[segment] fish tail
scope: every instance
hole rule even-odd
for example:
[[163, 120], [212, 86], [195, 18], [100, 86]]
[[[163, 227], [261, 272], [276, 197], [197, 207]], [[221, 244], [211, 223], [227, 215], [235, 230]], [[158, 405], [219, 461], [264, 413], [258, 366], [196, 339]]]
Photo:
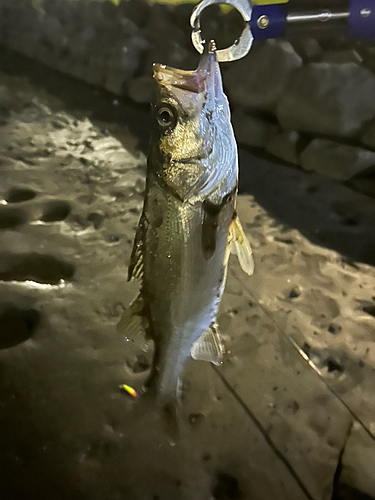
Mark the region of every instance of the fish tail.
[[160, 406], [164, 406], [173, 403], [178, 403], [180, 399], [182, 390], [182, 384], [180, 376], [182, 372], [178, 364], [170, 363], [169, 367], [165, 367], [158, 371], [156, 383], [157, 389], [157, 401]]
[[[150, 404], [156, 404], [160, 410], [166, 433], [172, 441], [177, 441], [180, 435], [178, 422], [179, 406], [179, 402], [181, 391], [181, 386], [180, 375], [183, 367], [178, 363], [165, 366], [161, 359], [166, 359], [165, 353], [162, 355], [159, 341], [154, 343], [154, 356], [152, 372], [145, 384], [146, 392], [142, 397], [145, 403]], [[122, 333], [126, 332], [128, 337], [134, 333], [137, 335], [142, 326], [139, 308], [141, 301], [139, 299], [132, 304], [130, 313], [125, 313], [117, 328]], [[129, 390], [135, 390], [131, 387], [124, 384], [121, 386], [128, 394], [133, 395]]]
[[175, 442], [179, 439], [180, 435], [179, 422], [179, 414], [180, 404], [179, 404], [181, 392], [181, 383], [179, 377], [175, 377], [177, 378], [169, 382], [167, 386], [158, 384], [157, 403], [161, 408], [161, 411], [165, 430], [170, 439]]
[[[179, 359], [172, 360], [170, 356], [166, 353], [163, 353], [159, 342], [155, 342], [155, 347], [152, 373], [145, 385], [148, 390], [155, 393], [157, 404], [162, 407], [172, 402], [178, 402], [180, 398], [182, 386], [180, 375], [183, 369], [183, 365]], [[165, 363], [168, 358], [168, 364]]]
[[165, 432], [171, 441], [175, 443], [180, 439], [179, 413], [179, 409], [177, 400], [171, 401], [162, 405], [160, 409], [161, 413], [161, 416]]
[[178, 441], [180, 436], [179, 421], [179, 402], [181, 394], [181, 388], [182, 384], [179, 376], [180, 372], [172, 363], [173, 369], [168, 369], [159, 365], [160, 357], [160, 351], [157, 347], [155, 354], [154, 370], [147, 384], [150, 388], [150, 390], [155, 396], [155, 400], [157, 405], [160, 409], [166, 434], [174, 442]]
[[160, 375], [159, 370], [155, 369], [147, 383], [147, 392], [145, 396], [151, 400], [156, 405], [160, 412], [161, 417], [165, 432], [171, 441], [175, 443], [180, 439], [179, 416], [179, 398], [180, 392], [179, 388], [180, 382], [176, 385], [173, 384], [169, 385], [168, 392], [165, 387], [160, 385]]

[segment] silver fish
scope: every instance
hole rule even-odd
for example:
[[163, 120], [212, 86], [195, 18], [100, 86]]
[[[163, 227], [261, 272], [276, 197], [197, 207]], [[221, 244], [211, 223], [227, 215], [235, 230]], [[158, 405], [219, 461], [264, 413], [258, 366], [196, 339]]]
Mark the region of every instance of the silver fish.
[[191, 356], [195, 359], [208, 361], [218, 365], [222, 362], [224, 349], [216, 319], [225, 284], [229, 254], [235, 252], [244, 271], [251, 276], [254, 268], [251, 249], [236, 213], [236, 201], [238, 177], [238, 160], [236, 143], [230, 120], [229, 104], [223, 91], [221, 75], [213, 44], [210, 44], [196, 71], [183, 71], [155, 63], [153, 77], [157, 85], [156, 101], [153, 107], [154, 129], [148, 161], [144, 207], [135, 239], [129, 270], [129, 279], [139, 278], [141, 282], [140, 294], [125, 313], [118, 326], [119, 331], [129, 337], [144, 332], [155, 340], [154, 380], [157, 388], [157, 400], [163, 406], [176, 402], [180, 389], [180, 380], [186, 360]]

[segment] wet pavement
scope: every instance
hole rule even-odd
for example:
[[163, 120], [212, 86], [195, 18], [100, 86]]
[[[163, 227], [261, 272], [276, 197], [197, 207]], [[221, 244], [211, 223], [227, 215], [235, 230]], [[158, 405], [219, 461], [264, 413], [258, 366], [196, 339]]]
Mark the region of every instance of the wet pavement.
[[0, 486], [5, 500], [61, 499], [104, 500], [315, 499], [375, 498], [374, 343], [375, 319], [374, 200], [321, 177], [269, 162], [241, 150], [241, 194], [238, 204], [239, 215], [253, 247], [257, 271], [250, 279], [242, 273], [235, 259], [231, 259], [227, 287], [218, 321], [228, 350], [221, 368], [190, 360], [184, 374], [184, 392], [180, 418], [180, 439], [175, 439], [165, 432], [162, 418], [149, 397], [133, 400], [119, 391], [118, 385], [127, 382], [140, 390], [150, 371], [152, 348], [142, 339], [132, 347], [116, 333], [116, 322], [137, 292], [137, 284], [126, 282], [127, 265], [142, 205], [149, 118], [147, 108], [135, 106], [6, 52], [1, 52], [0, 95], [0, 427]]

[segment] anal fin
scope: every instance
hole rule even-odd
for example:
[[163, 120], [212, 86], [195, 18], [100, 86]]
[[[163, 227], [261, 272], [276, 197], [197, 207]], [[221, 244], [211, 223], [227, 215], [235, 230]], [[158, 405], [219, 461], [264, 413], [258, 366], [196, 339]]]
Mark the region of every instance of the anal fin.
[[216, 365], [221, 365], [225, 351], [224, 346], [222, 342], [220, 333], [217, 324], [213, 323], [210, 327], [193, 345], [191, 352], [191, 357], [195, 360], [199, 360], [203, 361], [210, 362]]
[[254, 261], [252, 255], [252, 250], [238, 217], [236, 216], [232, 222], [229, 227], [229, 238], [228, 242], [230, 245], [230, 249], [231, 253], [236, 254], [238, 258], [240, 265], [244, 272], [251, 276], [254, 271]]

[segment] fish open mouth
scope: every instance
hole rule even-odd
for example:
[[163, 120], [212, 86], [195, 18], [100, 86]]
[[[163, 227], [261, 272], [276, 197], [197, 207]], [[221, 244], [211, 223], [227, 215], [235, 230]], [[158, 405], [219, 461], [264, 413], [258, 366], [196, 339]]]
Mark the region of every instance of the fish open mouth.
[[159, 84], [168, 87], [173, 87], [196, 93], [207, 91], [216, 73], [218, 66], [217, 58], [215, 52], [211, 51], [204, 54], [197, 69], [192, 71], [188, 71], [174, 68], [160, 64], [153, 64], [153, 79]]
[[172, 86], [184, 90], [196, 93], [199, 93], [205, 90], [205, 76], [196, 71], [186, 71], [170, 67], [160, 64], [153, 64], [153, 78], [157, 83], [168, 87]]

